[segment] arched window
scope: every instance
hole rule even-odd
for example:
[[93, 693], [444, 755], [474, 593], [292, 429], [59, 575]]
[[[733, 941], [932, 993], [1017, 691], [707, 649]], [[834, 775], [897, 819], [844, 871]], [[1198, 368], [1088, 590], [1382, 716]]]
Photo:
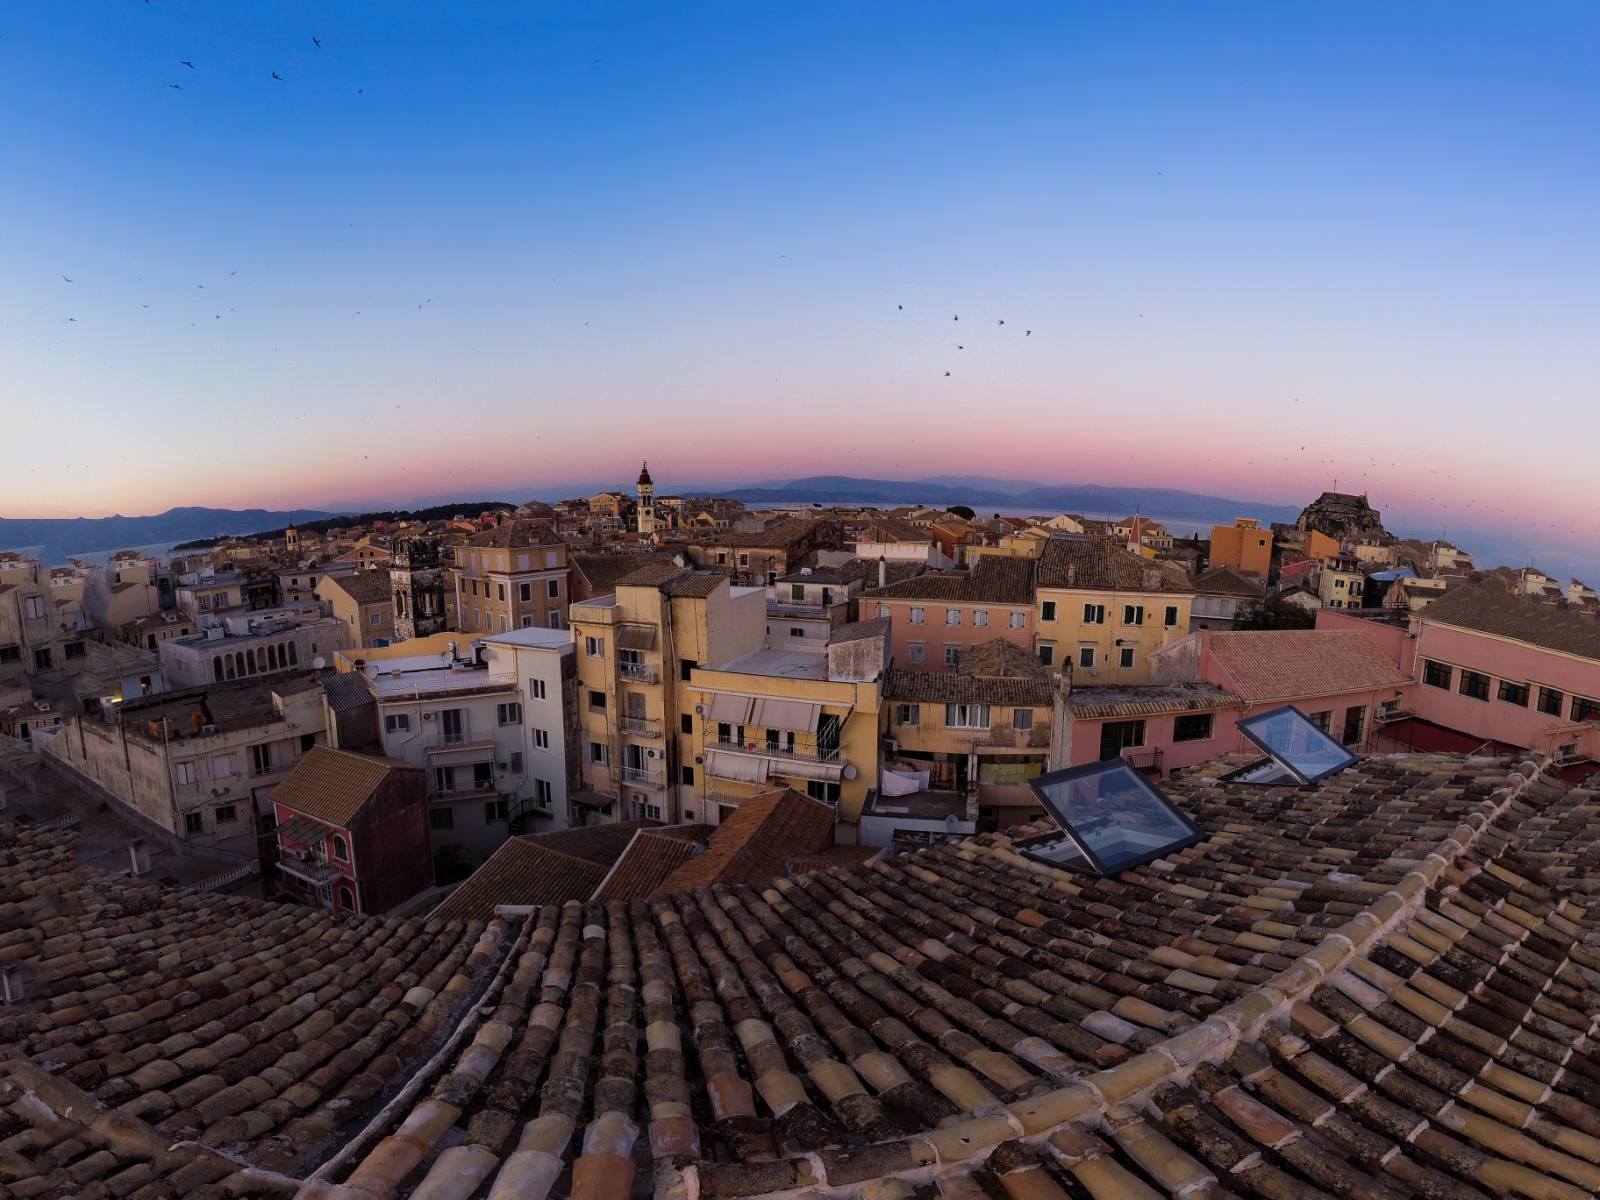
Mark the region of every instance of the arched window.
[[236, 673], [238, 677], [242, 678], [247, 675], [245, 657], [243, 651], [236, 651], [234, 655]]
[[342, 835], [335, 834], [332, 839], [332, 856], [339, 861], [349, 861], [348, 845]]
[[355, 907], [354, 897], [351, 889], [346, 886], [341, 886], [338, 891], [339, 903], [342, 908], [350, 911], [354, 911]]
[[246, 663], [248, 674], [253, 675], [257, 673], [257, 669], [256, 656], [253, 648], [246, 651]]
[[298, 660], [297, 647], [296, 643], [291, 642], [289, 645], [289, 660], [292, 665], [298, 665]]
[[237, 676], [235, 658], [233, 655], [225, 655], [224, 659], [226, 667], [226, 676], [228, 680], [234, 680]]
[[267, 670], [272, 671], [277, 669], [276, 654], [276, 647], [269, 643], [264, 649]]
[[221, 656], [214, 656], [212, 661], [214, 677], [214, 680], [220, 682], [224, 680], [224, 669]]

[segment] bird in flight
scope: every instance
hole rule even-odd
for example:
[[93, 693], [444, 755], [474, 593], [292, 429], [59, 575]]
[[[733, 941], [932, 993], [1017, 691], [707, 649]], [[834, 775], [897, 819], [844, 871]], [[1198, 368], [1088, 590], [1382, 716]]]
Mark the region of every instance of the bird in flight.
[[945, 377], [950, 377], [951, 373], [949, 371], [945, 371], [944, 374]]
[[959, 315], [954, 315], [953, 318], [954, 321], [959, 321]]
[[179, 60], [180, 64], [192, 70], [196, 69], [194, 63], [189, 60]]
[[319, 38], [313, 35], [311, 39], [315, 47], [320, 49], [321, 45], [321, 42]]
[[170, 83], [168, 87], [177, 90], [185, 90], [182, 85], [174, 83]]
[[1026, 330], [1025, 332], [1025, 336], [1031, 336], [1031, 330]]
[[271, 77], [273, 80], [282, 81], [283, 77], [275, 71], [271, 71]]
[[897, 304], [897, 309], [903, 311], [903, 304]]
[[997, 322], [999, 326], [1003, 326], [1006, 322], [1002, 319], [1001, 319]]
[[74, 280], [62, 274], [61, 278], [66, 282], [70, 284], [75, 282]]

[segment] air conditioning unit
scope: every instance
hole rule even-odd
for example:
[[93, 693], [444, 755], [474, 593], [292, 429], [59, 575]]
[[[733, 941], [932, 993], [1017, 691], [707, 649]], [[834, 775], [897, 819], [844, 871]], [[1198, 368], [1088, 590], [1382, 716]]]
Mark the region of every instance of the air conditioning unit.
[[422, 713], [422, 721], [430, 721], [434, 720], [435, 715], [432, 711]]
[[507, 771], [509, 768], [507, 762], [501, 761], [497, 761], [496, 766], [499, 771]]
[[218, 727], [214, 724], [203, 724], [200, 731], [204, 735], [215, 735], [218, 731]]
[[694, 713], [698, 716], [703, 716], [705, 713], [705, 706], [702, 704], [696, 704], [694, 707]]
[[653, 749], [647, 749], [647, 757], [652, 759], [657, 757], [657, 751]]

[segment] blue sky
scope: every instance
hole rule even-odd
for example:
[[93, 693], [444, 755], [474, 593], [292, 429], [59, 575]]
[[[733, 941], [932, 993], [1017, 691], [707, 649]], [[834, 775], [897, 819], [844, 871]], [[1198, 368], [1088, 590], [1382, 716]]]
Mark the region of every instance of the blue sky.
[[1582, 449], [1597, 436], [1596, 9], [1593, 5], [625, 5], [11, 3], [0, 17], [0, 388], [27, 465], [0, 473], [0, 514], [147, 512], [178, 503], [312, 505], [617, 477], [648, 455], [659, 478], [738, 480], [833, 472], [895, 477], [951, 472], [1178, 487], [1296, 503], [1338, 480], [1415, 527], [1491, 530], [1543, 559], [1600, 534]]

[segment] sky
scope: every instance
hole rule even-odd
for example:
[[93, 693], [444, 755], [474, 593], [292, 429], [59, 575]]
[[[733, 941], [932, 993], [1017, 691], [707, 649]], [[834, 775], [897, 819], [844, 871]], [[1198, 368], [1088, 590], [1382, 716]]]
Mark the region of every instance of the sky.
[[660, 488], [834, 473], [900, 479], [944, 473], [1176, 488], [1296, 505], [1330, 487], [1367, 492], [1393, 525], [1488, 537], [1539, 562], [1600, 556], [1592, 461], [1600, 435], [1600, 144], [1594, 136], [1600, 9], [1590, 3], [1232, 4], [478, 4], [12, 0], [0, 17], [0, 516], [147, 514], [175, 505], [340, 507], [633, 478], [645, 457]]

